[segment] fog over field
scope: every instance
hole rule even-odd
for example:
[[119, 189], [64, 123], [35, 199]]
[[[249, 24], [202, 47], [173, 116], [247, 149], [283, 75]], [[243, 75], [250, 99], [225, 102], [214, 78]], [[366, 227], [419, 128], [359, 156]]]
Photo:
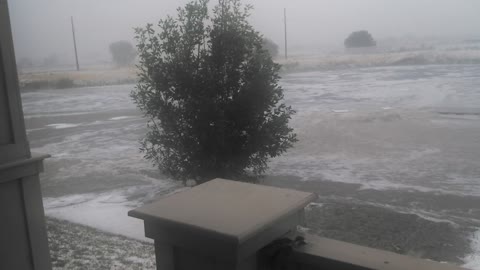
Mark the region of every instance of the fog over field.
[[[362, 1], [344, 0], [246, 0], [242, 2], [252, 4], [255, 8], [252, 14], [251, 22], [259, 31], [283, 47], [283, 9], [287, 7], [288, 17], [289, 43], [292, 50], [308, 50], [321, 51], [332, 48], [338, 49], [343, 48], [343, 41], [351, 31], [366, 29], [371, 32], [377, 40], [399, 39], [406, 37], [423, 39], [427, 37], [462, 39], [480, 37], [478, 9], [480, 11], [480, 2], [473, 0], [366, 0]], [[76, 26], [80, 59], [89, 62], [100, 59], [108, 61], [108, 46], [111, 42], [119, 40], [133, 40], [133, 28], [155, 22], [169, 14], [174, 14], [176, 8], [185, 4], [189, 0], [101, 0], [44, 0], [40, 1], [30, 0], [9, 1], [17, 58], [26, 57], [41, 59], [54, 53], [64, 60], [73, 64], [73, 57], [70, 16], [74, 17]]]

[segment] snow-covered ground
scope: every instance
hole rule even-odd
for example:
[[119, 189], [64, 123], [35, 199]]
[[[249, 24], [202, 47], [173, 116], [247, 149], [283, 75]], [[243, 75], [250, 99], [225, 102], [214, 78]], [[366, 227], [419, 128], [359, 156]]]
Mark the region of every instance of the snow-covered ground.
[[465, 263], [464, 267], [471, 269], [480, 269], [480, 230], [475, 233], [472, 241], [472, 245], [474, 252], [470, 255], [468, 255], [465, 259], [466, 263]]
[[[271, 161], [269, 176], [297, 178], [299, 183], [336, 183], [359, 184], [363, 190], [403, 192], [406, 196], [415, 192], [429, 196], [448, 198], [451, 202], [429, 202], [428, 207], [420, 207], [423, 198], [414, 198], [406, 204], [393, 204], [388, 207], [424, 214], [432, 218], [457, 222], [461, 220], [473, 228], [480, 227], [480, 207], [474, 203], [480, 198], [480, 107], [480, 65], [419, 65], [413, 66], [358, 68], [288, 74], [280, 81], [285, 90], [286, 102], [298, 112], [291, 122], [298, 134], [299, 141], [294, 148], [285, 155]], [[145, 121], [129, 97], [132, 85], [61, 90], [46, 90], [22, 93], [25, 115], [32, 151], [52, 154], [52, 158], [46, 161], [46, 173], [41, 177], [47, 215], [94, 227], [106, 231], [144, 240], [142, 224], [127, 216], [127, 211], [164, 194], [176, 191], [181, 188], [179, 184], [159, 174], [138, 152], [138, 141], [145, 132]], [[472, 235], [472, 248], [475, 252], [464, 259], [467, 267], [480, 270], [478, 234]]]
[[480, 146], [478, 134], [480, 130], [480, 66], [416, 66], [352, 69], [333, 71], [300, 73], [285, 76], [282, 83], [286, 91], [286, 100], [299, 112], [293, 121], [300, 140], [294, 149], [284, 156], [271, 162], [272, 173], [300, 176], [305, 180], [319, 179], [362, 184], [367, 188], [384, 189], [409, 188], [425, 191], [452, 193], [480, 196], [480, 168], [477, 161], [480, 155]]
[[146, 270], [155, 269], [155, 258], [154, 247], [152, 243], [145, 243], [114, 234], [102, 232], [92, 228], [52, 218], [47, 218], [47, 227], [49, 244], [53, 270], [80, 269], [110, 269]]

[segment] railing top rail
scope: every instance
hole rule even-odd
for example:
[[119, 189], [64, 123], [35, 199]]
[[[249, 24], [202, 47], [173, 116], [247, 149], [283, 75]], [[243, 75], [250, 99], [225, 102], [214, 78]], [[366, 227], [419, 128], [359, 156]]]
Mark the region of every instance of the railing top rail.
[[307, 244], [296, 248], [294, 252], [293, 259], [296, 264], [304, 265], [308, 265], [310, 269], [339, 269], [355, 269], [362, 270], [366, 269], [377, 270], [437, 270], [460, 270], [465, 269], [460, 267], [448, 264], [410, 257], [390, 252], [361, 246], [307, 234], [305, 236]]

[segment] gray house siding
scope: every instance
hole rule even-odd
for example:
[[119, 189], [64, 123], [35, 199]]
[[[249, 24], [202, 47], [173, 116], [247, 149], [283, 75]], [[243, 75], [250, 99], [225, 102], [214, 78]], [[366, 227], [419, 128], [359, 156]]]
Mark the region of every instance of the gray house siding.
[[43, 168], [43, 160], [46, 156], [32, 156], [30, 152], [25, 129], [18, 82], [8, 10], [7, 0], [0, 0], [0, 269], [10, 269], [21, 270], [25, 269], [46, 270], [51, 269], [44, 215], [39, 178], [39, 174]]

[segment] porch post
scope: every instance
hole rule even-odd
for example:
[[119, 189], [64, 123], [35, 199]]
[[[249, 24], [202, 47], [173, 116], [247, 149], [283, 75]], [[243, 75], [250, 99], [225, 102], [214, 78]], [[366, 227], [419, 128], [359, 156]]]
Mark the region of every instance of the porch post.
[[39, 175], [43, 168], [42, 160], [48, 156], [31, 155], [25, 129], [13, 45], [7, 0], [0, 0], [0, 240], [0, 269], [23, 269], [46, 270], [51, 269], [50, 257], [45, 226], [44, 213], [40, 188]]
[[145, 235], [155, 241], [155, 249], [157, 265], [157, 269], [162, 270], [257, 270], [257, 257], [259, 250], [266, 246], [273, 241], [296, 231], [297, 226], [303, 221], [304, 207], [316, 198], [315, 194], [220, 179], [216, 179], [209, 182], [179, 193], [169, 196], [149, 205], [130, 211], [128, 215], [144, 220], [145, 230]]

